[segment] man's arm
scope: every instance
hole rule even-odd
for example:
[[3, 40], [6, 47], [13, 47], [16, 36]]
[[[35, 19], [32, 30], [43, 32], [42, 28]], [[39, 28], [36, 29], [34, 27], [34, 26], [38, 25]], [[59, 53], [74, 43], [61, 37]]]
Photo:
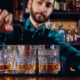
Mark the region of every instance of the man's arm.
[[20, 43], [20, 41], [22, 33], [22, 25], [19, 20], [12, 20], [12, 14], [7, 12], [7, 10], [1, 10], [0, 8], [0, 42], [3, 42], [7, 44], [16, 44]]
[[6, 44], [21, 44], [22, 34], [23, 27], [21, 26], [24, 26], [25, 22], [21, 22], [18, 20], [12, 20], [11, 25], [12, 23], [13, 29], [14, 30], [8, 33], [0, 33], [0, 42], [4, 42]]
[[60, 61], [64, 63], [64, 64], [77, 70], [80, 70], [80, 52], [76, 49], [70, 45], [65, 42], [60, 41], [60, 38], [58, 33], [56, 31], [53, 35], [53, 44], [61, 45], [60, 46]]

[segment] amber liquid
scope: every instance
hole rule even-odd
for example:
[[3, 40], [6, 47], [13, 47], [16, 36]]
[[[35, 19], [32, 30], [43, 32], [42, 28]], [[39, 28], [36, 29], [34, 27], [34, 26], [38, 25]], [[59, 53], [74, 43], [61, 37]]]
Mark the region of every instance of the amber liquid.
[[0, 65], [0, 70], [11, 70], [12, 69], [12, 65], [10, 64], [6, 64], [8, 65]]
[[17, 70], [18, 69], [22, 69], [26, 70], [35, 69], [36, 67], [36, 65], [16, 65]]
[[40, 64], [39, 67], [40, 70], [58, 70], [59, 68], [59, 64], [50, 64], [46, 65], [44, 64]]

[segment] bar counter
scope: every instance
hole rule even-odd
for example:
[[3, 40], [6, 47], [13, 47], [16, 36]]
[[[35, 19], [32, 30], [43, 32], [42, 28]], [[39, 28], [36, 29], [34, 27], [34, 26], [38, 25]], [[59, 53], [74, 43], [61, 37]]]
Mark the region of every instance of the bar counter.
[[8, 77], [4, 76], [6, 77], [0, 77], [0, 80], [80, 80], [80, 77], [19, 77], [13, 76], [15, 77], [6, 76]]
[[61, 71], [61, 72], [58, 73], [60, 74], [0, 74], [0, 80], [80, 80], [80, 72], [74, 72], [76, 71], [70, 72]]

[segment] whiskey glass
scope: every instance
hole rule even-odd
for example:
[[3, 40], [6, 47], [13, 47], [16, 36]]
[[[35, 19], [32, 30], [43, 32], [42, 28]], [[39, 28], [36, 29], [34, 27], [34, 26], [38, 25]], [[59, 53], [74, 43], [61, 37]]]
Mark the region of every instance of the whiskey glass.
[[11, 73], [13, 66], [13, 52], [12, 47], [14, 46], [10, 45], [5, 45], [6, 47], [3, 51], [4, 64], [5, 67], [4, 68], [5, 72], [4, 73], [8, 74], [12, 74]]
[[33, 45], [18, 45], [17, 49], [18, 51], [18, 53], [16, 59], [16, 69], [18, 74], [35, 74], [36, 68], [36, 50]]
[[[59, 60], [60, 46], [59, 45], [41, 45], [41, 46], [39, 44], [38, 51], [38, 55], [39, 69], [39, 74], [58, 74], [59, 70]], [[42, 48], [40, 47], [42, 46]]]

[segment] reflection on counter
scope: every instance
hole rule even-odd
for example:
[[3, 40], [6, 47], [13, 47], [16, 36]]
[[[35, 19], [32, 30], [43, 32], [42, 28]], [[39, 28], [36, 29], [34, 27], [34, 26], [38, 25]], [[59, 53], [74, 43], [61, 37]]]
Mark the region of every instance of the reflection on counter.
[[80, 78], [78, 77], [17, 77], [13, 76], [15, 77], [0, 77], [0, 80], [80, 80]]

